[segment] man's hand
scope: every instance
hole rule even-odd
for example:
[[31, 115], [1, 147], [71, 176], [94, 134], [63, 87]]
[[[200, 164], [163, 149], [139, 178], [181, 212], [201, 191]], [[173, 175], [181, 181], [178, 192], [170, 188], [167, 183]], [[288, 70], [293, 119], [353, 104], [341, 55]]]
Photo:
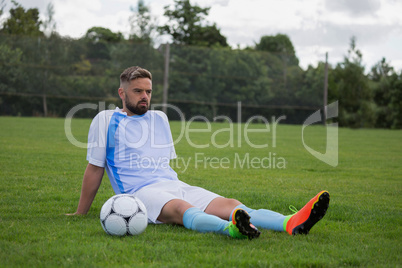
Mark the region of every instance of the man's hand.
[[78, 216], [83, 215], [85, 214], [80, 214], [76, 212], [72, 213], [67, 213], [64, 215], [69, 216]]

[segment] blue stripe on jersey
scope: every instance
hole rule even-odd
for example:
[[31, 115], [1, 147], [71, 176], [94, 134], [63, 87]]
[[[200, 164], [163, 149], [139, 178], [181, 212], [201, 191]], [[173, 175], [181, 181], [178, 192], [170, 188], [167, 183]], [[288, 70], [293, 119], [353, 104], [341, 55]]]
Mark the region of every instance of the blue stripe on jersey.
[[116, 131], [122, 119], [125, 118], [125, 115], [115, 112], [112, 117], [108, 128], [107, 142], [107, 146], [106, 150], [107, 158], [110, 167], [113, 173], [113, 176], [119, 188], [121, 194], [125, 193], [125, 191], [121, 180], [114, 162], [115, 154], [116, 143], [115, 138]]

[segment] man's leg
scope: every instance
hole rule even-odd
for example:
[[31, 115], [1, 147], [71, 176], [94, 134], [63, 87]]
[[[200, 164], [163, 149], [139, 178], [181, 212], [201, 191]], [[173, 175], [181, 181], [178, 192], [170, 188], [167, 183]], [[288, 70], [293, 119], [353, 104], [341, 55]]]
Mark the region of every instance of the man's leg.
[[251, 223], [255, 226], [270, 230], [279, 231], [285, 231], [291, 234], [307, 234], [312, 227], [324, 216], [328, 207], [330, 198], [328, 191], [322, 191], [312, 199], [298, 212], [292, 215], [286, 216], [270, 210], [262, 209], [255, 210], [247, 207], [234, 199], [229, 199], [220, 197], [215, 199], [210, 203], [205, 212], [212, 214], [224, 219], [232, 220], [231, 216], [236, 209], [240, 209], [244, 210], [249, 214]]
[[220, 217], [222, 219], [227, 220], [231, 220], [231, 215], [234, 210], [237, 206], [242, 205], [240, 204], [242, 203], [235, 199], [231, 199], [222, 197], [217, 197], [211, 201], [205, 210], [206, 213]]
[[251, 239], [259, 236], [254, 233], [256, 232], [250, 232], [250, 228], [246, 229], [242, 229], [239, 231], [238, 227], [250, 226], [249, 217], [245, 211], [240, 210], [236, 213], [237, 221], [231, 222], [222, 219], [214, 215], [208, 214], [193, 206], [183, 200], [177, 199], [173, 199], [164, 206], [158, 218], [159, 221], [166, 223], [172, 223], [184, 225], [186, 228], [205, 233], [208, 232], [214, 232], [231, 236], [237, 238], [247, 238]]
[[250, 222], [250, 216], [243, 208], [237, 208], [242, 204], [238, 200], [220, 197], [218, 197], [212, 200], [205, 210], [206, 213], [214, 215], [219, 217], [225, 220], [228, 220], [235, 226], [234, 231], [230, 229], [230, 235], [234, 237], [238, 237], [238, 230], [241, 234], [240, 237], [246, 236], [250, 239], [259, 237], [260, 233], [256, 227]]
[[256, 210], [249, 208], [242, 204], [242, 205], [237, 206], [237, 208], [243, 209], [248, 212], [249, 216], [250, 214], [251, 220], [250, 218], [251, 223], [258, 227], [265, 229], [277, 231], [284, 231], [284, 227], [283, 227], [286, 216], [285, 216], [281, 214], [270, 210], [264, 209], [260, 209]]
[[173, 199], [166, 203], [162, 209], [160, 214], [158, 218], [157, 218], [160, 222], [167, 223], [178, 224], [183, 225], [183, 216], [186, 210], [187, 210], [193, 206], [185, 201], [180, 199]]
[[184, 225], [186, 228], [194, 230], [205, 233], [206, 232], [214, 232], [229, 235], [229, 231], [224, 229], [229, 225], [229, 222], [221, 219], [213, 215], [210, 215], [193, 206], [185, 201], [180, 199], [173, 199], [166, 204], [163, 208], [160, 215], [159, 214], [158, 220], [164, 223], [170, 223]]
[[264, 209], [260, 209], [256, 210], [249, 208], [242, 204], [236, 207], [247, 211], [251, 218], [251, 223], [258, 227], [271, 230], [280, 231], [285, 231], [292, 235], [299, 234], [308, 234], [311, 228], [320, 220], [324, 217], [328, 208], [330, 199], [329, 193], [326, 191], [322, 191], [313, 198], [299, 211], [293, 215], [285, 216], [276, 212]]
[[283, 226], [286, 216], [269, 210], [262, 209], [256, 210], [248, 208], [239, 201], [234, 199], [231, 199], [220, 197], [213, 199], [204, 212], [211, 214], [230, 221], [232, 220], [231, 216], [234, 210], [238, 208], [245, 210], [249, 215], [251, 217], [250, 222], [254, 225], [266, 229], [280, 231], [284, 231]]

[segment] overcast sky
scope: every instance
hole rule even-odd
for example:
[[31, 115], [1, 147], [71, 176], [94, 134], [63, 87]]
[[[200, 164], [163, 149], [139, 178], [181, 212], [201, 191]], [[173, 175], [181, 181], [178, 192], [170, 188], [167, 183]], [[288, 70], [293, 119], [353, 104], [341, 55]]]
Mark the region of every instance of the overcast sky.
[[[196, 3], [203, 7], [211, 7], [207, 20], [212, 23], [216, 23], [231, 46], [238, 47], [253, 46], [263, 35], [275, 35], [279, 33], [288, 34], [294, 46], [301, 65], [304, 69], [310, 64], [316, 66], [317, 62], [325, 60], [325, 52], [329, 52], [329, 62], [334, 65], [342, 61], [348, 50], [351, 37], [355, 35], [357, 42], [357, 47], [363, 53], [363, 62], [368, 73], [372, 66], [384, 57], [398, 71], [402, 70], [402, 0], [246, 0], [191, 0], [192, 4]], [[108, 28], [115, 32], [119, 31], [127, 35], [130, 30], [128, 19], [131, 15], [130, 6], [136, 6], [138, 0], [17, 0], [23, 7], [28, 8], [36, 7], [40, 10], [41, 18], [45, 19], [46, 7], [50, 1], [54, 4], [55, 11], [56, 29], [59, 34], [76, 38], [83, 36], [88, 29], [94, 26], [99, 26]], [[145, 4], [150, 7], [152, 14], [157, 18], [159, 25], [167, 21], [163, 16], [164, 6], [174, 4], [174, 0], [145, 0]], [[6, 0], [6, 10], [12, 7], [11, 0]]]

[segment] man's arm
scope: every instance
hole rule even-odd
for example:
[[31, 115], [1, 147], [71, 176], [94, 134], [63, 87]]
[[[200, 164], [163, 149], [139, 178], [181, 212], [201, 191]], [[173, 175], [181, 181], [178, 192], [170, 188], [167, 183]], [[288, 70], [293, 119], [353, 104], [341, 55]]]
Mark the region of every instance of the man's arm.
[[104, 172], [104, 168], [100, 167], [90, 164], [88, 164], [84, 174], [82, 186], [80, 200], [76, 212], [71, 214], [66, 215], [82, 215], [86, 214], [89, 210], [97, 192], [100, 186], [103, 176]]

